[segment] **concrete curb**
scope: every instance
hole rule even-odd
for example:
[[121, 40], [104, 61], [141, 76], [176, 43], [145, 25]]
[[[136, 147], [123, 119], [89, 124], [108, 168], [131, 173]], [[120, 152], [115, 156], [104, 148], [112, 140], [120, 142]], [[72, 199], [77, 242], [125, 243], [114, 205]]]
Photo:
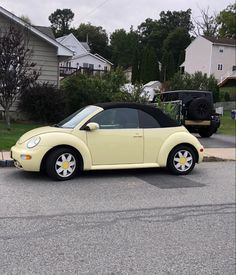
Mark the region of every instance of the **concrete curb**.
[[213, 156], [204, 156], [203, 158], [203, 162], [221, 162], [230, 161], [234, 161], [236, 160], [230, 159], [226, 159]]
[[0, 167], [14, 167], [14, 163], [13, 160], [0, 160]]

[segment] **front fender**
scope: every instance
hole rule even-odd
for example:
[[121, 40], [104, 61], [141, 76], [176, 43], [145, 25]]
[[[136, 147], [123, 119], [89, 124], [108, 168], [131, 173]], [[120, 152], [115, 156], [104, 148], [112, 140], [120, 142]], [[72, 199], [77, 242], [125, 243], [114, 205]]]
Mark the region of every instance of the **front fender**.
[[187, 132], [178, 132], [180, 133], [175, 133], [169, 136], [162, 145], [160, 150], [159, 153], [157, 162], [161, 167], [165, 167], [167, 164], [168, 155], [173, 148], [181, 144], [189, 144], [196, 148], [198, 155], [202, 146], [195, 136]]
[[68, 146], [70, 146], [76, 149], [81, 155], [83, 159], [84, 169], [85, 170], [87, 170], [91, 168], [92, 164], [91, 156], [88, 148], [85, 142], [81, 139], [69, 133], [60, 133], [56, 132], [58, 133], [53, 133], [45, 134], [41, 135], [41, 144], [39, 145], [47, 147], [50, 149], [48, 151], [55, 147], [63, 145]]

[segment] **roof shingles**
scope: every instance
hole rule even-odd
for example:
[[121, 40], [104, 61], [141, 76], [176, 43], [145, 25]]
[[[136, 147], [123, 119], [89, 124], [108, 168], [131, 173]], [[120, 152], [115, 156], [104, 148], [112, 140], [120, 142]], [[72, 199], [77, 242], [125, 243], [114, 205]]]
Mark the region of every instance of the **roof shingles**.
[[236, 46], [236, 39], [224, 38], [219, 38], [206, 36], [202, 36], [206, 39], [214, 44], [221, 44], [228, 45], [232, 45]]

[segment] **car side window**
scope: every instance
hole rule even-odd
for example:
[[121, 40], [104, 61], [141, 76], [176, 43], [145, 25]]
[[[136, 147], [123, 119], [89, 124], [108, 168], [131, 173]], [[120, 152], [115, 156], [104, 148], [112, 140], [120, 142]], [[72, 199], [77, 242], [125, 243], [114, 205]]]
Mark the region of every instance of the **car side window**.
[[159, 123], [154, 117], [147, 113], [141, 110], [140, 109], [139, 114], [140, 128], [160, 128], [160, 124]]
[[90, 121], [90, 122], [94, 122], [99, 124], [100, 129], [111, 129], [115, 128], [114, 122], [115, 114], [115, 110], [113, 109], [109, 109], [101, 112], [94, 116]]
[[91, 122], [95, 122], [99, 124], [100, 129], [126, 129], [139, 128], [139, 123], [138, 110], [130, 108], [113, 108], [111, 109], [107, 109], [96, 115], [89, 121]]

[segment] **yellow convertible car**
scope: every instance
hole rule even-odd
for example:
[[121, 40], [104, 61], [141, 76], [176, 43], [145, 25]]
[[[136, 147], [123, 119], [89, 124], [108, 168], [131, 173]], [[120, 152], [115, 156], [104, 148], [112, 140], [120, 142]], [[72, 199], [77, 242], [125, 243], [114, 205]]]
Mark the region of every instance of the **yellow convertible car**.
[[149, 105], [134, 103], [100, 103], [102, 104], [91, 105], [81, 109], [56, 125], [34, 129], [24, 134], [11, 149], [11, 155], [14, 161], [16, 167], [21, 168], [27, 171], [46, 171], [49, 176], [57, 180], [67, 180], [73, 178], [80, 170], [116, 169], [158, 167], [167, 167], [172, 173], [182, 175], [187, 174], [194, 168], [195, 164], [201, 162], [203, 158], [203, 147], [199, 142], [196, 137], [189, 133], [184, 126], [180, 126], [156, 107]]

